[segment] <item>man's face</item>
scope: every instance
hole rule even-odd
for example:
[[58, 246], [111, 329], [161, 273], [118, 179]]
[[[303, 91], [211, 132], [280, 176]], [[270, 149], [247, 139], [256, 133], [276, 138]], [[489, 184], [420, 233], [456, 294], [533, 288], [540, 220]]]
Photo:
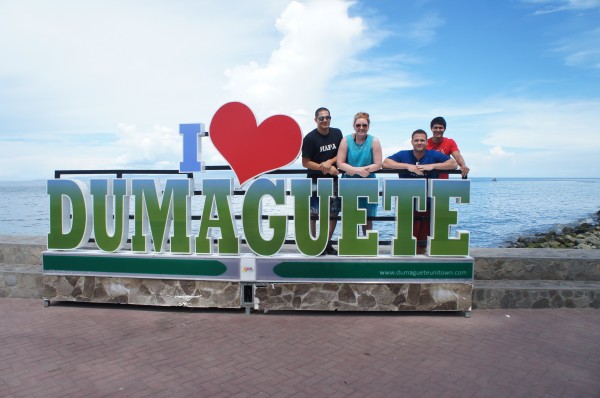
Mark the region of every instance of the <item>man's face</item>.
[[318, 127], [325, 129], [329, 128], [330, 124], [331, 117], [328, 111], [324, 110], [320, 111], [315, 119], [315, 123], [316, 122]]
[[439, 141], [443, 138], [443, 134], [444, 134], [446, 128], [443, 125], [439, 124], [434, 124], [431, 128], [432, 133], [434, 141]]
[[424, 134], [419, 134], [419, 133], [414, 135], [411, 141], [414, 150], [418, 152], [421, 152], [425, 150], [427, 145], [427, 136]]

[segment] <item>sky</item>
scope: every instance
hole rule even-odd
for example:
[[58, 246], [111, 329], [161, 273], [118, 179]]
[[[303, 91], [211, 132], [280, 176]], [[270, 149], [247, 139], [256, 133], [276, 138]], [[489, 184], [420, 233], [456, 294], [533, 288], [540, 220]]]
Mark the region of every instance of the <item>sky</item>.
[[[284, 114], [296, 119], [304, 135], [315, 127], [314, 110], [323, 105], [331, 110], [333, 126], [352, 134], [353, 114], [364, 110], [371, 115], [370, 133], [380, 139], [385, 157], [410, 147], [410, 133], [419, 128], [429, 131], [430, 119], [444, 115], [448, 125], [445, 136], [455, 139], [471, 171], [470, 177], [600, 177], [598, 118], [600, 111], [600, 0], [418, 0], [412, 1], [276, 0], [152, 1], [0, 0], [0, 181], [51, 179], [57, 169], [178, 169], [183, 154], [179, 123], [209, 123], [219, 107], [233, 100], [251, 107], [259, 123], [274, 114]], [[208, 165], [226, 164], [207, 138], [203, 140], [202, 160]]]

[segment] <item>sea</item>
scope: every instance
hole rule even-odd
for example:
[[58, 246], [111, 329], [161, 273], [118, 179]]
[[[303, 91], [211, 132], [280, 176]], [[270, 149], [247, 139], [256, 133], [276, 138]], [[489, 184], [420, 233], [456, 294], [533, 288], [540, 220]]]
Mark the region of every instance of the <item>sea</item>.
[[[451, 237], [458, 231], [468, 231], [470, 235], [470, 246], [483, 248], [506, 247], [507, 243], [520, 237], [551, 230], [557, 230], [583, 222], [590, 222], [600, 208], [600, 178], [472, 178], [470, 203], [451, 203], [451, 209], [458, 211], [458, 223], [450, 231]], [[22, 182], [0, 182], [0, 235], [37, 236], [46, 236], [49, 231], [49, 199], [45, 180]], [[264, 199], [264, 214], [293, 214], [292, 204], [276, 205]], [[380, 231], [380, 240], [389, 240], [393, 234], [394, 223], [390, 221], [375, 221], [374, 229]], [[201, 215], [204, 199], [197, 194], [192, 200], [192, 214]], [[234, 196], [232, 200], [233, 212], [240, 213], [242, 196]], [[192, 232], [198, 231], [200, 221], [193, 220], [192, 225]], [[293, 238], [293, 226], [288, 225], [288, 235]], [[378, 215], [393, 215], [383, 211], [380, 204]], [[241, 221], [237, 220], [238, 231], [241, 231]], [[195, 179], [196, 189], [200, 186], [201, 182]], [[338, 235], [340, 229], [338, 224], [334, 238]], [[270, 235], [265, 225], [265, 237]], [[289, 182], [285, 175], [272, 178], [285, 178]], [[300, 178], [296, 175], [289, 178]]]

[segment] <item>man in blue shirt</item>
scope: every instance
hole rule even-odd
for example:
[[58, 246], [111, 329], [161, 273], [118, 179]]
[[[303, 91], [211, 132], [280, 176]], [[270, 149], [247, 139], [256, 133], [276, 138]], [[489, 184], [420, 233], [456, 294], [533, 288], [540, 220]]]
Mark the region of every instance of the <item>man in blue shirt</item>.
[[436, 170], [452, 170], [456, 169], [457, 165], [456, 161], [449, 156], [433, 150], [426, 150], [427, 142], [427, 133], [423, 130], [419, 129], [413, 132], [411, 142], [413, 146], [413, 150], [402, 150], [386, 158], [383, 163], [383, 168], [403, 170], [407, 170], [409, 173], [399, 172], [399, 178], [438, 178], [439, 174]]
[[[402, 150], [385, 159], [383, 163], [383, 168], [389, 169], [406, 170], [398, 173], [400, 178], [438, 178], [439, 174], [438, 170], [454, 170], [457, 166], [457, 162], [451, 157], [439, 152], [426, 149], [427, 143], [427, 133], [420, 129], [413, 132], [411, 142], [414, 150]], [[430, 208], [428, 199], [426, 212], [415, 212], [413, 228], [413, 234], [417, 239], [417, 254], [424, 254], [425, 252], [430, 226]]]

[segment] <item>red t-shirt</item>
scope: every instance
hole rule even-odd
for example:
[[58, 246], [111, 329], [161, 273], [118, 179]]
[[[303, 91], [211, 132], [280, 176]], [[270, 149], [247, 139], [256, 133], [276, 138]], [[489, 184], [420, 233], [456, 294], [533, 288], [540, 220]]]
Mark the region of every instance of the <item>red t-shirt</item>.
[[[456, 143], [453, 139], [449, 138], [443, 137], [441, 143], [435, 144], [431, 138], [428, 139], [426, 149], [430, 150], [434, 150], [442, 153], [448, 156], [451, 156], [452, 152], [459, 151], [458, 147]], [[443, 179], [448, 179], [448, 174], [440, 174], [438, 178]]]

